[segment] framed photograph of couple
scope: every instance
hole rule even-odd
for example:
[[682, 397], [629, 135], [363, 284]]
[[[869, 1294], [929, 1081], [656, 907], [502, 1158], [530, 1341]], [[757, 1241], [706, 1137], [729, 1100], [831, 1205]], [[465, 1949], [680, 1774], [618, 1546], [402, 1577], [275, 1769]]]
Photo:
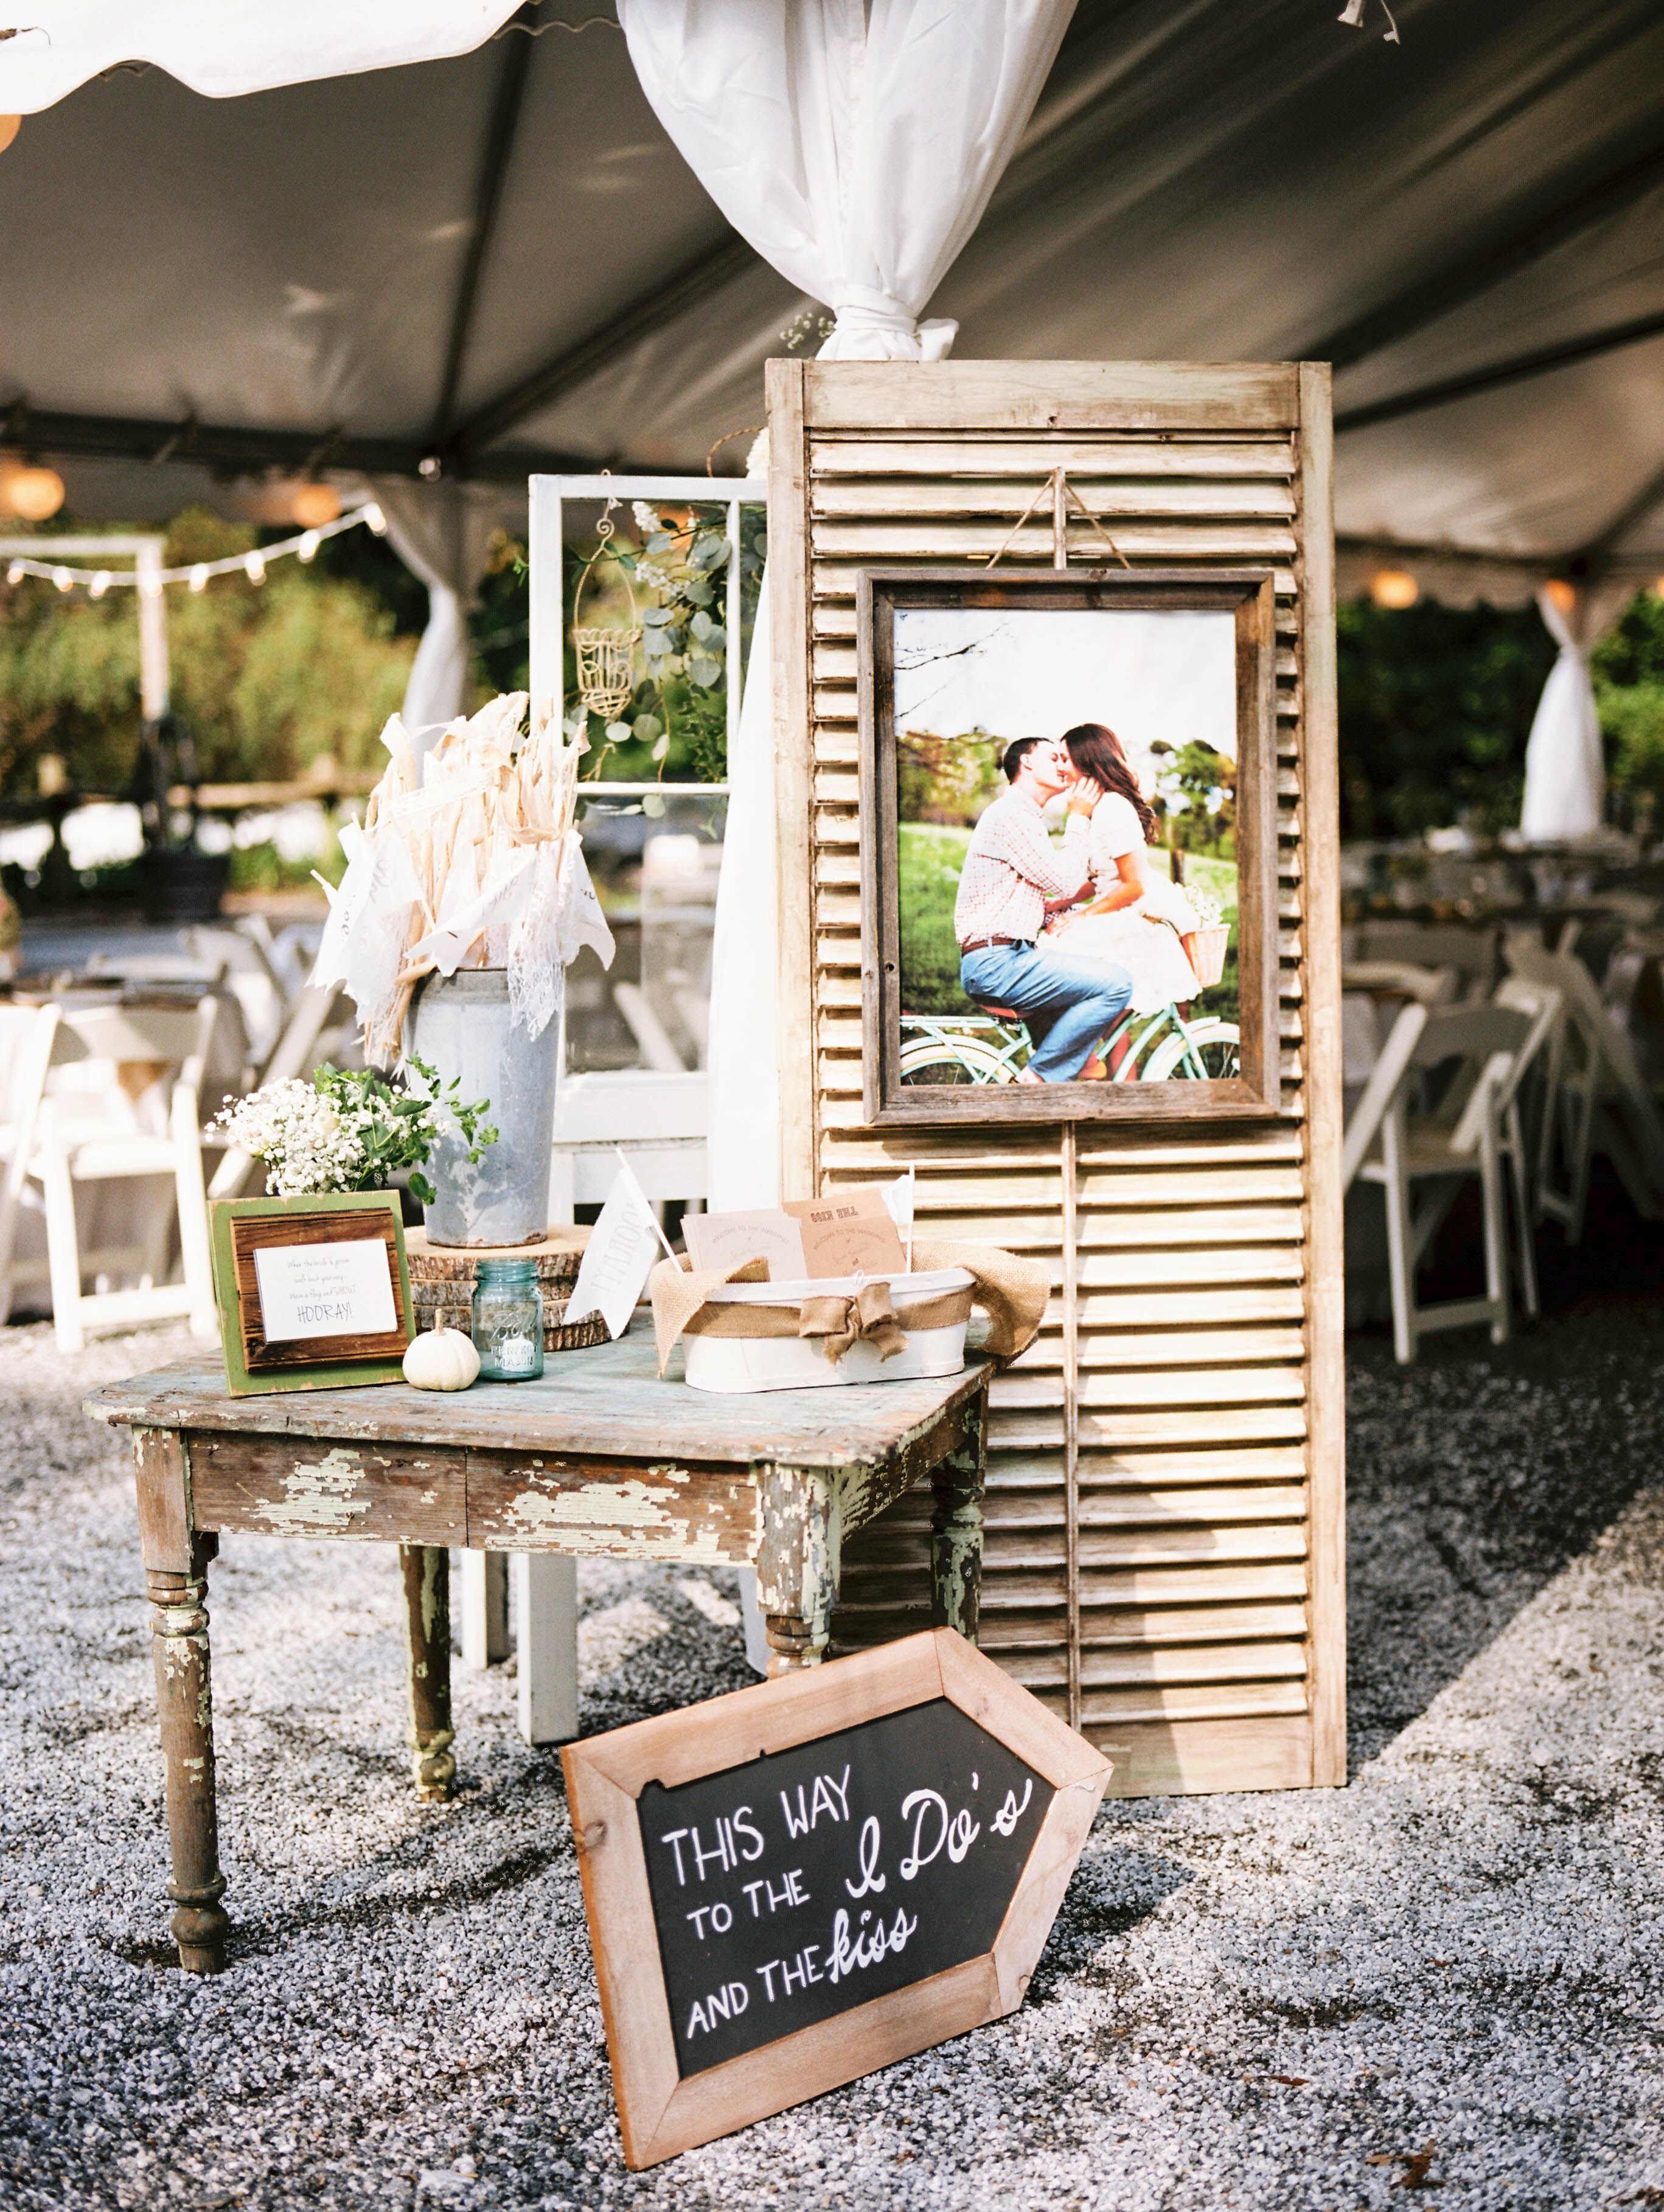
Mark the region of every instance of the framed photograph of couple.
[[1241, 569], [970, 571], [864, 572], [858, 593], [861, 749], [865, 1109], [872, 1125], [1071, 1120], [1231, 1120], [1278, 1112], [1273, 584], [1269, 574]]

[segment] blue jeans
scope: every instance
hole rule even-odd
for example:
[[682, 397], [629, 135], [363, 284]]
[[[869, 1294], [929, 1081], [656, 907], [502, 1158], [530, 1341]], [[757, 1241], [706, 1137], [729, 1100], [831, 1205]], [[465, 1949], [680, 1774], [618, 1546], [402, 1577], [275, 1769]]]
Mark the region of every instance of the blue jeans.
[[962, 955], [961, 980], [965, 994], [983, 1005], [1008, 1007], [1023, 1018], [1034, 1043], [1029, 1066], [1044, 1082], [1068, 1081], [1078, 1077], [1094, 1046], [1113, 1028], [1132, 996], [1132, 977], [1123, 968], [1105, 963], [1078, 962], [1038, 951], [1029, 945], [986, 947]]

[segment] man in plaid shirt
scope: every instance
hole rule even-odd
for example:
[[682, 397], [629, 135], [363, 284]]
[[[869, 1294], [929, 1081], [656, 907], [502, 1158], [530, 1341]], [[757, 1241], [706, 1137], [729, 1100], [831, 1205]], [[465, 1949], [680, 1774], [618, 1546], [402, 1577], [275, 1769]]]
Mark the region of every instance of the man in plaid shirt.
[[[1025, 1021], [1033, 1045], [1029, 1063], [1016, 1079], [1030, 1084], [1102, 1078], [1106, 1072], [1093, 1048], [1117, 1021], [1132, 994], [1132, 979], [1126, 969], [1106, 963], [1076, 962], [1035, 947], [1048, 913], [1072, 904], [1086, 885], [1086, 825], [1100, 793], [1096, 785], [1078, 776], [1062, 744], [1052, 740], [1024, 738], [1008, 745], [1000, 763], [1011, 788], [987, 809], [976, 825], [963, 867], [955, 908], [955, 931], [962, 951], [961, 986], [980, 1006], [1011, 1010]], [[1060, 847], [1047, 833], [1042, 808], [1065, 791], [1069, 818]]]

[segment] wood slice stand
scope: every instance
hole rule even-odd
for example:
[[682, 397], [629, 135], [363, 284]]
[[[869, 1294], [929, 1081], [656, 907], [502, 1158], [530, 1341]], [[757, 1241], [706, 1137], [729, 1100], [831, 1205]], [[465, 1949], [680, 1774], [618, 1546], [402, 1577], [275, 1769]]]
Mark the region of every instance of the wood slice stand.
[[588, 1226], [554, 1226], [541, 1242], [506, 1248], [430, 1246], [424, 1231], [411, 1229], [405, 1236], [415, 1325], [418, 1330], [447, 1327], [468, 1334], [476, 1267], [482, 1259], [534, 1259], [544, 1308], [544, 1350], [546, 1354], [596, 1346], [608, 1341], [605, 1322], [597, 1314], [569, 1325], [563, 1319], [590, 1233]]

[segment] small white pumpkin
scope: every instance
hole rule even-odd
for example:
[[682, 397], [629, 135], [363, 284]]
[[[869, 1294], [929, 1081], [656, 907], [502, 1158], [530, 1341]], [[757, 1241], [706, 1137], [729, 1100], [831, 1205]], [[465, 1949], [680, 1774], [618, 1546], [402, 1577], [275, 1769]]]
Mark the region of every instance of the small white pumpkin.
[[417, 1389], [445, 1391], [466, 1389], [477, 1377], [481, 1364], [479, 1354], [469, 1336], [459, 1331], [444, 1327], [416, 1335], [404, 1355], [403, 1370], [406, 1381]]

